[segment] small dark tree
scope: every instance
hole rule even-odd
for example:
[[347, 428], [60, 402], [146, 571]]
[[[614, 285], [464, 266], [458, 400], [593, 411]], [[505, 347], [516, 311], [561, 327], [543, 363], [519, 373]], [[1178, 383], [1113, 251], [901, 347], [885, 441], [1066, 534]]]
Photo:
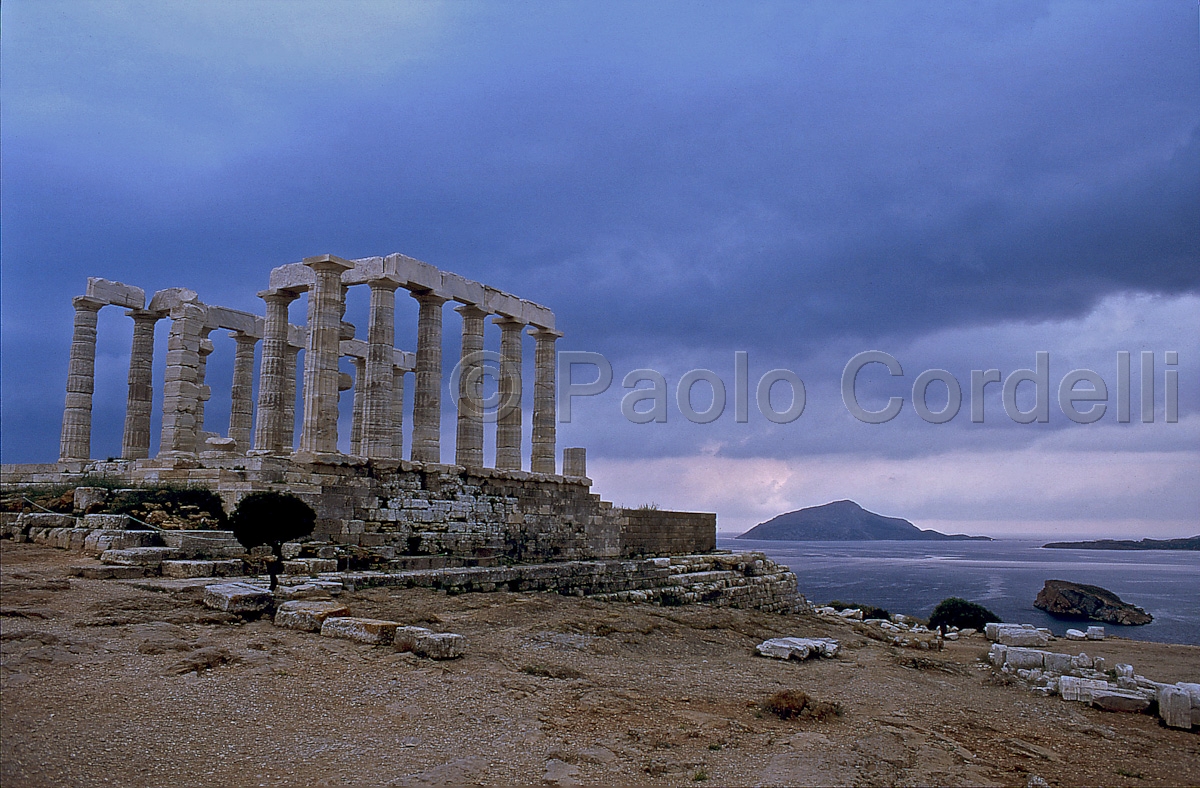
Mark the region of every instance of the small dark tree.
[[315, 525], [316, 516], [312, 508], [295, 496], [286, 493], [272, 492], [254, 492], [242, 499], [229, 520], [236, 539], [248, 549], [262, 545], [269, 545], [272, 549], [272, 559], [267, 565], [272, 591], [277, 587], [277, 577], [282, 565], [282, 543], [310, 535]]
[[981, 631], [987, 622], [1000, 622], [1001, 618], [988, 609], [978, 604], [956, 597], [950, 597], [940, 602], [934, 610], [929, 620], [929, 627], [933, 629], [944, 627], [973, 628]]

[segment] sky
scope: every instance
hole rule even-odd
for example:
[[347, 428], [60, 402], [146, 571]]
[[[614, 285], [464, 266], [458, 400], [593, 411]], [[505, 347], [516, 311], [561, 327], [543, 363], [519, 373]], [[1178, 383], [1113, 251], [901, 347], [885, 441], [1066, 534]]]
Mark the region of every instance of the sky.
[[[400, 252], [548, 306], [556, 313], [561, 350], [603, 354], [614, 374], [605, 393], [572, 399], [572, 421], [558, 425], [558, 447], [586, 446], [594, 491], [619, 504], [717, 512], [719, 531], [733, 535], [783, 512], [845, 498], [926, 528], [995, 536], [1158, 537], [1200, 534], [1200, 23], [1196, 2], [836, 3], [154, 2], [9, 0], [0, 7], [0, 452], [5, 463], [54, 461], [57, 455], [74, 297], [94, 275], [145, 288], [190, 287], [206, 302], [260, 313], [270, 268], [322, 253], [351, 258]], [[132, 321], [114, 307], [101, 311], [92, 456], [119, 454]], [[982, 424], [971, 421], [971, 370], [1034, 370], [1038, 352], [1047, 353], [1048, 420], [1022, 424], [1006, 415], [999, 383], [984, 388]], [[924, 421], [913, 407], [913, 384], [924, 370], [945, 370], [962, 386], [962, 410], [944, 424]], [[1105, 415], [1086, 425], [1068, 419], [1059, 403], [1060, 381], [1075, 368], [1095, 371], [1108, 391]], [[691, 369], [710, 370], [727, 393], [726, 409], [710, 423], [691, 423], [676, 404], [679, 380]], [[768, 420], [754, 396], [764, 373], [788, 369], [803, 383], [804, 411], [788, 424]], [[865, 350], [889, 353], [903, 374], [872, 363], [857, 375], [857, 400], [871, 412], [902, 396], [900, 415], [881, 425], [856, 420], [841, 396], [846, 363]], [[666, 420], [634, 424], [621, 413], [627, 375], [645, 368], [663, 375]], [[233, 340], [214, 332], [206, 428], [225, 431]], [[1118, 352], [1132, 353], [1131, 421], [1118, 421]], [[1154, 353], [1155, 421], [1141, 421], [1141, 352]], [[398, 298], [397, 345], [414, 349], [416, 302]], [[736, 352], [747, 353], [748, 418], [736, 419]], [[351, 289], [346, 316], [365, 335], [367, 293]], [[458, 356], [459, 316], [445, 310], [445, 358]], [[444, 396], [443, 454], [453, 456], [453, 402]], [[714, 388], [703, 380], [691, 387], [692, 410], [706, 411]], [[930, 412], [947, 404], [945, 376], [926, 389]], [[1018, 409], [1035, 407], [1035, 383], [1016, 387]], [[792, 403], [787, 382], [771, 388], [776, 413]], [[596, 369], [578, 365], [559, 387], [595, 378]], [[159, 325], [155, 377], [161, 381], [166, 328]], [[1167, 422], [1166, 398], [1178, 390], [1178, 421]], [[499, 348], [499, 327], [488, 325], [487, 347]], [[342, 445], [348, 445], [348, 403], [343, 401]]]

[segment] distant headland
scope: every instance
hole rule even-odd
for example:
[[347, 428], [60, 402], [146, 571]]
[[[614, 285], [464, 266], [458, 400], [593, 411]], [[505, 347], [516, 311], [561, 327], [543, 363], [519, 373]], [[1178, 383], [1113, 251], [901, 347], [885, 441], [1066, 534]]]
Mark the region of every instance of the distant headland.
[[788, 541], [866, 541], [889, 540], [928, 541], [955, 541], [972, 540], [991, 541], [991, 537], [956, 534], [949, 535], [932, 530], [922, 530], [905, 519], [884, 516], [867, 511], [853, 501], [843, 500], [786, 513], [758, 525], [735, 538]]
[[1046, 548], [1113, 550], [1200, 550], [1200, 534], [1192, 537], [1161, 540], [1145, 538], [1137, 541], [1106, 539], [1087, 541], [1065, 542], [1052, 542], [1042, 546]]

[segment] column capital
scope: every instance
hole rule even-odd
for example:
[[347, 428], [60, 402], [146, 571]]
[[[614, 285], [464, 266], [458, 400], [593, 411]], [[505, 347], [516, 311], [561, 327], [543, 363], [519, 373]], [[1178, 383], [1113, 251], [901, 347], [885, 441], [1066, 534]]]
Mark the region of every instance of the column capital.
[[368, 279], [367, 284], [371, 290], [395, 291], [400, 287], [399, 283], [393, 280], [385, 278]]
[[298, 298], [300, 293], [297, 291], [286, 289], [267, 289], [257, 293], [258, 297], [269, 303], [281, 303], [285, 305], [289, 304]]
[[534, 325], [530, 325], [527, 331], [528, 334], [538, 339], [557, 339], [565, 335], [557, 330]]
[[516, 328], [527, 325], [526, 323], [514, 317], [501, 314], [492, 318], [492, 322], [503, 327]]
[[333, 255], [327, 254], [304, 258], [302, 264], [318, 272], [340, 272], [355, 268], [355, 263]]
[[134, 323], [154, 323], [163, 318], [163, 313], [147, 310], [129, 309], [124, 313], [136, 322]]
[[92, 311], [97, 312], [108, 303], [88, 296], [77, 296], [72, 299], [72, 305], [78, 311]]
[[228, 336], [233, 339], [239, 344], [249, 344], [253, 346], [259, 341], [259, 337], [240, 331], [235, 330], [229, 332]]
[[477, 317], [482, 318], [487, 316], [488, 312], [477, 304], [463, 304], [454, 308], [454, 310], [464, 317]]
[[427, 290], [421, 291], [410, 291], [410, 295], [422, 305], [440, 306], [450, 300], [449, 298], [439, 295], [433, 291]]

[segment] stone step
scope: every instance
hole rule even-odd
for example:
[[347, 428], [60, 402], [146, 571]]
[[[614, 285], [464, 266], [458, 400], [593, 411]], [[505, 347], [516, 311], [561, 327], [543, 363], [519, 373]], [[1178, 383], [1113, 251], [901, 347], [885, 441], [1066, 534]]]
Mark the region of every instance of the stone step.
[[325, 619], [320, 630], [322, 636], [342, 638], [373, 645], [392, 645], [395, 633], [400, 624], [392, 621], [365, 618], [349, 617], [330, 617]]
[[177, 557], [177, 551], [169, 547], [139, 547], [126, 549], [112, 549], [104, 551], [100, 556], [101, 562], [105, 564], [124, 566], [159, 566], [165, 560]]

